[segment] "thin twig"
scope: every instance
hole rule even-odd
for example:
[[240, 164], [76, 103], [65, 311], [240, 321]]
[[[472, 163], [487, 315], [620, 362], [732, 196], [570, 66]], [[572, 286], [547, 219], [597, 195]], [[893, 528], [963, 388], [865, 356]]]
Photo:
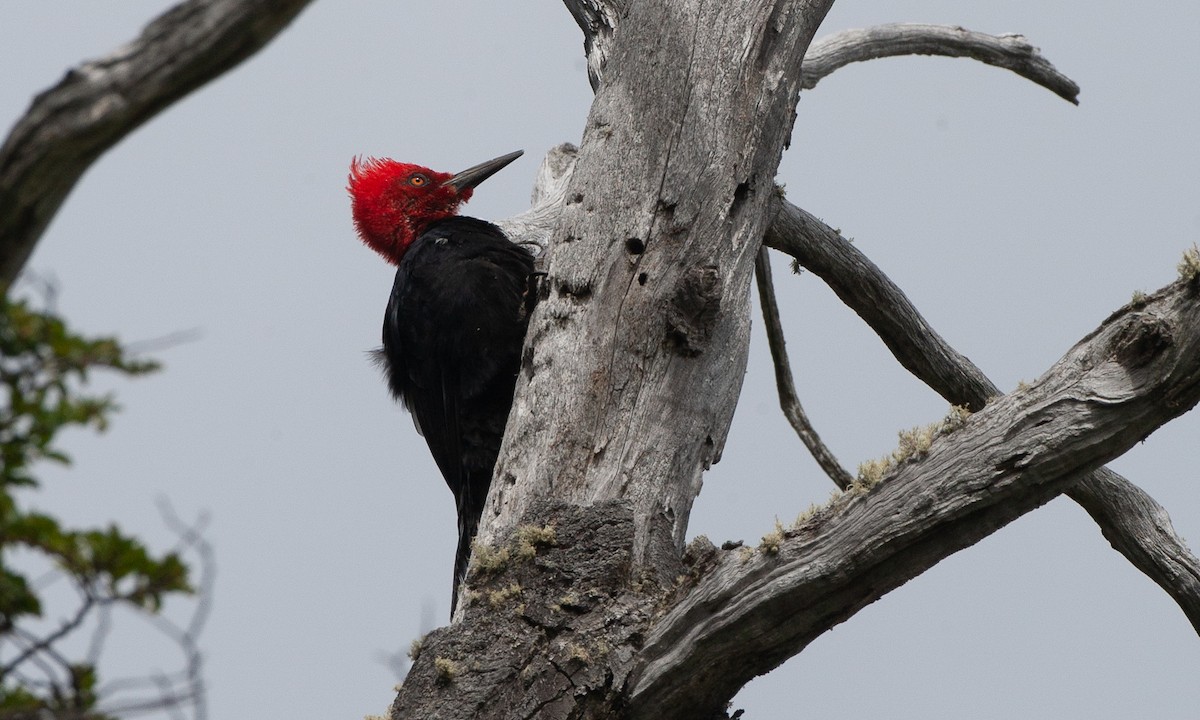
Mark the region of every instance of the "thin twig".
[[[173, 695], [174, 684], [165, 674], [159, 673], [154, 676], [153, 679], [159, 691], [160, 697], [177, 697]], [[173, 720], [187, 720], [180, 707], [180, 701], [166, 704], [163, 709], [170, 715]]]
[[180, 645], [187, 659], [187, 673], [196, 720], [205, 720], [207, 716], [207, 697], [203, 671], [203, 655], [196, 643], [212, 612], [212, 600], [215, 596], [216, 562], [214, 549], [202, 534], [211, 517], [207, 512], [201, 513], [194, 524], [189, 526], [182, 522], [167, 499], [160, 496], [158, 500], [159, 509], [165, 523], [196, 551], [200, 558], [201, 567], [198, 594], [199, 599], [194, 613], [180, 639]]
[[148, 677], [123, 678], [107, 682], [95, 691], [99, 706], [106, 715], [125, 717], [148, 712], [165, 711], [176, 717], [184, 717], [182, 707], [190, 705], [194, 720], [204, 720], [207, 716], [206, 687], [203, 676], [203, 655], [197, 642], [211, 612], [215, 578], [215, 553], [202, 534], [211, 517], [203, 512], [193, 524], [183, 522], [166, 499], [160, 497], [157, 502], [164, 523], [178, 538], [172, 553], [195, 552], [201, 558], [196, 607], [186, 627], [182, 627], [158, 613], [143, 611], [138, 615], [178, 646], [184, 658], [184, 669], [171, 673], [159, 672]]
[[110, 605], [102, 605], [98, 610], [96, 628], [89, 643], [89, 648], [86, 656], [86, 663], [93, 666], [97, 665], [112, 627], [112, 609]]
[[[14, 668], [10, 676], [16, 679], [26, 687], [42, 687], [54, 692], [58, 687], [58, 679], [56, 669], [36, 653], [28, 658], [29, 663], [41, 671], [46, 680], [38, 682], [33, 681], [27, 682], [22, 679], [23, 675], [17, 671], [21, 668]], [[32, 645], [37, 638], [29, 639], [15, 628], [10, 634], [11, 639], [18, 640], [26, 646]]]
[[216, 572], [215, 552], [203, 535], [211, 519], [209, 512], [202, 512], [194, 524], [188, 525], [181, 520], [168, 500], [164, 497], [159, 497], [156, 502], [165, 524], [178, 535], [183, 548], [194, 549], [199, 556], [201, 561], [200, 586], [196, 594], [202, 599], [185, 632], [194, 638], [201, 633], [211, 612], [211, 599], [214, 595]]
[[[36, 638], [19, 628], [13, 628], [12, 633], [21, 634], [31, 643], [11, 661], [0, 667], [0, 679], [4, 678], [10, 672], [30, 657], [40, 652], [45, 652], [57, 655], [53, 650], [52, 645], [60, 639], [80, 626], [86, 618], [88, 614], [96, 605], [97, 599], [85, 593], [83, 603], [72, 618], [64, 623], [54, 632], [42, 638]], [[71, 665], [63, 660], [63, 665]]]
[[176, 331], [157, 337], [133, 341], [125, 343], [125, 350], [130, 356], [161, 351], [199, 340], [204, 332], [198, 327]]
[[771, 273], [769, 251], [765, 246], [759, 249], [755, 264], [755, 274], [775, 375], [781, 409], [798, 436], [824, 471], [840, 489], [847, 490], [855, 479], [841, 465], [821, 439], [809, 420], [798, 398], [788, 357]]

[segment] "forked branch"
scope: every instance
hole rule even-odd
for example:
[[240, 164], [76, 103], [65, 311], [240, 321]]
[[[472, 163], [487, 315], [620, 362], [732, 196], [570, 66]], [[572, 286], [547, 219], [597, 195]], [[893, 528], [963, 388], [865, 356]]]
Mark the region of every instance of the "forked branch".
[[823, 633], [894, 588], [1061, 493], [1086, 473], [1118, 456], [1167, 421], [1190, 410], [1200, 399], [1200, 285], [1180, 280], [1158, 292], [1143, 305], [1124, 307], [1081, 341], [1033, 385], [993, 401], [959, 427], [937, 438], [915, 461], [902, 463], [874, 487], [849, 492], [787, 531], [782, 539], [754, 550], [714, 551], [713, 568], [676, 602], [650, 634], [631, 683], [631, 704], [647, 718], [666, 708], [709, 707], [753, 677], [773, 669]]
[[[901, 365], [953, 404], [979, 410], [1001, 391], [971, 361], [957, 352], [932, 329], [901, 290], [857, 248], [829, 226], [796, 206], [781, 200], [782, 207], [764, 238], [764, 243], [791, 256], [821, 279], [877, 333]], [[1101, 468], [1083, 478], [1065, 492], [1091, 515], [1113, 547], [1172, 596], [1200, 634], [1200, 562], [1176, 533], [1165, 510], [1145, 492], [1111, 470]]]

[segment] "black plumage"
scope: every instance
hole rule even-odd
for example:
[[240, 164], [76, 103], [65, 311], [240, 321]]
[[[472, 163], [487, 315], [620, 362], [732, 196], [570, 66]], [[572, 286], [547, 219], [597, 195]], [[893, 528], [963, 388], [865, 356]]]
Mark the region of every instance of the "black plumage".
[[531, 304], [527, 296], [535, 261], [526, 249], [511, 242], [497, 226], [475, 218], [453, 217], [432, 222], [411, 244], [399, 262], [384, 321], [382, 358], [391, 391], [410, 411], [457, 503], [459, 539], [454, 568], [453, 612], [487, 494], [512, 401]]

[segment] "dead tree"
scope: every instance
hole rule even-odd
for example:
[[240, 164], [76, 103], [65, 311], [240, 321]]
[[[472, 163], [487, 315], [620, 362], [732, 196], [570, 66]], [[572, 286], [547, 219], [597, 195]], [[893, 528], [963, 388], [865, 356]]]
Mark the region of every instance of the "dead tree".
[[[1200, 564], [1172, 530], [1164, 510], [1131, 483], [1101, 466], [1165, 423], [1200, 401], [1200, 257], [1185, 255], [1178, 281], [1111, 314], [1035, 382], [1006, 395], [935, 334], [895, 284], [833, 230], [786, 200], [773, 181], [781, 155], [789, 143], [798, 93], [848, 62], [912, 53], [964, 56], [1016, 72], [1073, 102], [1078, 89], [1020, 36], [989, 37], [957, 28], [903, 25], [848, 32], [811, 42], [833, 0], [752, 0], [735, 4], [674, 0], [564, 0], [583, 31], [594, 100], [579, 149], [562, 147], [546, 159], [530, 211], [505, 223], [514, 236], [544, 245], [542, 298], [530, 326], [518, 390], [462, 604], [454, 623], [425, 637], [391, 711], [394, 718], [719, 718], [741, 685], [799, 653], [816, 637], [927, 568], [1064, 492], [1088, 510], [1115, 548], [1168, 592], [1200, 630]], [[833, 502], [767, 534], [759, 547], [715, 547], [704, 539], [682, 544], [701, 475], [721, 455], [746, 364], [751, 278], [764, 245], [786, 253], [827, 282], [884, 340], [899, 362], [960, 409], [936, 426], [909, 435], [892, 459], [852, 478], [829, 456], [822, 464], [844, 491]], [[775, 343], [777, 374], [787, 415], [811, 448], [821, 448], [790, 388], [781, 341]], [[44, 203], [14, 248], [27, 250], [40, 230]], [[12, 147], [0, 151], [0, 183], [25, 182], [10, 173]], [[760, 291], [769, 314], [773, 301], [768, 275], [759, 272]], [[5, 246], [0, 265], [6, 273], [23, 262]], [[0, 225], [11, 226], [10, 208], [0, 207]]]
[[[585, 34], [594, 101], [580, 149], [562, 148], [548, 160], [532, 211], [508, 223], [511, 232], [546, 242], [544, 292], [527, 339], [524, 365], [471, 576], [467, 602], [452, 625], [428, 636], [392, 710], [393, 717], [719, 718], [740, 686], [803, 650], [814, 638], [932, 565], [1066, 491], [1089, 511], [1118, 549], [1171, 594], [1200, 629], [1198, 565], [1152, 499], [1102, 465], [1199, 399], [1196, 257], [1185, 258], [1178, 282], [1113, 314], [1036, 382], [1006, 396], [932, 331], [896, 286], [833, 230], [785, 200], [771, 181], [790, 134], [797, 93], [845, 63], [907, 52], [965, 56], [1015, 71], [1073, 102], [1078, 89], [1020, 36], [989, 37], [957, 28], [905, 25], [843, 33], [809, 46], [829, 2], [755, 2], [735, 8], [694, 3], [567, 2]], [[828, 505], [766, 536], [759, 548], [714, 547], [704, 539], [682, 546], [701, 473], [719, 458], [740, 388], [747, 350], [750, 278], [762, 243], [791, 255], [826, 281], [876, 330], [906, 367], [961, 409], [938, 425], [906, 437], [893, 459], [853, 478], [828, 457], [823, 464], [845, 492]], [[820, 448], [793, 395], [782, 352], [775, 352], [782, 399], [803, 438]], [[774, 306], [767, 273], [759, 273], [766, 308]]]

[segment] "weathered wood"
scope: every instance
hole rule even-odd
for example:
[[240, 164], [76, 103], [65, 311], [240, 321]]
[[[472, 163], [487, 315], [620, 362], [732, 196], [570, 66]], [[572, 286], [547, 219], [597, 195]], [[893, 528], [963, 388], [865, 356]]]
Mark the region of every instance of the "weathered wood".
[[1083, 474], [1120, 455], [1162, 424], [1190, 410], [1200, 399], [1200, 281], [1179, 281], [1156, 293], [1145, 305], [1123, 307], [1079, 343], [1035, 383], [996, 400], [919, 451], [876, 485], [848, 493], [757, 550], [713, 551], [713, 568], [686, 590], [652, 631], [632, 676], [629, 697], [636, 716], [655, 717], [682, 704], [704, 709], [757, 675], [773, 669], [825, 631], [959, 549], [967, 547], [1064, 491]]
[[[739, 393], [748, 349], [749, 284], [783, 147], [789, 136], [799, 84], [799, 62], [831, 0], [754, 0], [732, 11], [725, 3], [657, 1], [632, 4], [615, 31], [559, 220], [547, 252], [542, 297], [531, 323], [520, 383], [467, 584], [467, 597], [454, 626], [432, 638], [435, 655], [422, 651], [392, 710], [393, 717], [633, 717], [623, 710], [625, 680], [663, 593], [682, 571], [682, 538], [703, 471], [720, 453]], [[553, 526], [557, 545], [546, 559], [490, 571], [497, 547], [515, 552], [522, 532], [545, 522]], [[624, 558], [598, 575], [619, 577], [618, 585], [597, 585], [584, 559]], [[570, 597], [545, 594], [558, 573], [567, 577]], [[523, 595], [517, 607], [498, 608], [509, 591]], [[582, 529], [559, 535], [559, 525]], [[447, 679], [448, 666], [465, 670]]]
[[[928, 324], [902, 291], [854, 245], [816, 217], [784, 201], [764, 239], [765, 244], [788, 254], [820, 278], [875, 331], [901, 364], [951, 403], [978, 410], [1001, 392], [975, 364], [952, 348]], [[1088, 512], [1114, 548], [1174, 599], [1200, 634], [1200, 561], [1176, 532], [1166, 511], [1148, 494], [1115, 472], [1103, 468], [1083, 477], [1065, 492]]]
[[1200, 636], [1200, 561], [1176, 531], [1166, 510], [1147, 493], [1108, 468], [1100, 468], [1069, 488], [1066, 494], [1088, 512], [1112, 546], [1171, 596]]
[[38, 95], [0, 148], [0, 293], [6, 293], [55, 213], [89, 165], [114, 144], [169, 105], [253, 55], [288, 25], [311, 0], [190, 0], [177, 5], [147, 25], [137, 39], [106, 56], [71, 69], [57, 85]]
[[460, 623], [433, 631], [420, 641], [419, 653], [390, 711], [393, 718], [500, 720], [515, 718], [619, 718], [620, 689], [656, 607], [655, 596], [643, 593], [628, 581], [632, 562], [633, 514], [627, 503], [597, 503], [587, 507], [541, 503], [534, 506], [528, 524], [498, 543], [497, 550], [472, 563], [471, 589], [462, 597]]
[[[1175, 595], [1195, 625], [1200, 615], [1200, 572], [1157, 503], [1104, 469], [1079, 482], [1081, 475], [1197, 402], [1197, 284], [1178, 284], [1110, 318], [1033, 387], [995, 402], [870, 491], [855, 491], [758, 550], [719, 551], [701, 542], [683, 554], [679, 547], [703, 468], [719, 457], [744, 370], [750, 268], [764, 230], [784, 234], [795, 207], [777, 207], [772, 181], [800, 87], [853, 60], [914, 52], [966, 56], [1011, 69], [1073, 101], [1078, 90], [1017, 35], [997, 38], [932, 26], [888, 26], [838, 35], [802, 54], [832, 0], [758, 0], [733, 6], [707, 1], [566, 0], [585, 33], [590, 78], [598, 93], [578, 156], [565, 146], [549, 157], [531, 210], [505, 224], [512, 234], [550, 248], [541, 260], [548, 273], [483, 539], [510, 554], [478, 553], [459, 624], [431, 633], [393, 708], [393, 717], [709, 718], [723, 716], [724, 703], [750, 678], [800, 651], [810, 640], [914, 575], [1068, 488], [1123, 553]], [[0, 150], [0, 286], [8, 286], [67, 193], [89, 163], [160, 109], [256, 51], [304, 7], [308, 0], [191, 0], [152, 23], [135, 43], [78, 69], [37, 100]], [[867, 322], [897, 331], [904, 363], [952, 399], [980, 407], [996, 390], [964, 357], [929, 340], [933, 331], [875, 281], [848, 295], [885, 309]]]
[[764, 244], [789, 255], [828, 284], [838, 297], [876, 331], [900, 364], [953, 404], [962, 405], [974, 411], [982, 408], [990, 398], [1001, 394], [981, 370], [952, 347], [932, 329], [902, 291], [863, 253], [828, 225], [802, 209], [782, 200], [781, 207], [764, 239]]
[[898, 23], [841, 31], [814, 41], [805, 58], [803, 89], [811, 89], [823, 78], [847, 64], [885, 57], [912, 55], [930, 55], [948, 57], [964, 57], [1009, 70], [1053, 92], [1069, 102], [1078, 104], [1079, 85], [1059, 71], [1023, 36], [1015, 34], [991, 35], [956, 26]]
[[522, 244], [529, 246], [537, 257], [539, 266], [544, 266], [545, 252], [549, 245], [551, 236], [566, 203], [566, 192], [572, 176], [577, 156], [577, 147], [568, 143], [564, 143], [551, 149], [544, 158], [539, 168], [531, 198], [531, 208], [517, 215], [497, 222], [507, 236]]
[[727, 5], [697, 1], [640, 3], [630, 7], [613, 39], [603, 79], [591, 111], [563, 213], [549, 251], [543, 297], [530, 325], [525, 364], [480, 536], [486, 543], [513, 527], [539, 497], [584, 504], [621, 498], [633, 503], [638, 538], [634, 555], [640, 565], [661, 571], [675, 565], [703, 470], [719, 458], [738, 396], [745, 364], [749, 325], [749, 282], [782, 149], [790, 134], [801, 58], [829, 2], [753, 2], [731, 13]]
[[[563, 213], [550, 236], [542, 301], [531, 328], [522, 379], [468, 591], [473, 593], [455, 625], [433, 636], [439, 657], [422, 652], [393, 709], [393, 717], [621, 717], [667, 719], [723, 716], [724, 705], [745, 681], [800, 651], [809, 641], [889, 590], [1044, 502], [1200, 397], [1194, 285], [1164, 291], [1153, 309], [1111, 319], [1033, 387], [990, 406], [871, 490], [858, 489], [760, 550], [720, 551], [700, 543], [681, 559], [677, 548], [701, 469], [719, 450], [737, 386], [742, 364], [719, 366], [729, 350], [744, 352], [745, 295], [730, 295], [731, 282], [748, 283], [755, 229], [770, 226], [775, 194], [744, 174], [746, 153], [734, 156], [733, 118], [712, 86], [693, 88], [671, 58], [714, 65], [702, 29], [716, 24], [698, 9], [672, 22], [638, 6], [621, 28], [655, 27], [654, 38], [620, 30], [605, 37], [607, 61], [598, 66], [599, 92], [573, 175], [566, 147], [548, 161], [546, 178], [569, 178]], [[496, 553], [518, 554], [522, 537], [561, 527], [553, 548], [494, 570]], [[555, 215], [554, 191], [535, 196], [535, 208], [510, 227], [541, 233]], [[700, 22], [685, 53], [672, 29], [690, 20]], [[705, 163], [690, 161], [703, 127], [708, 127]], [[972, 387], [971, 368], [956, 366], [960, 388]], [[630, 55], [630, 48], [661, 48], [665, 56]], [[712, 457], [695, 440], [713, 437]], [[1175, 393], [1174, 406], [1155, 401], [1165, 393]], [[656, 76], [643, 75], [639, 63], [655, 68]], [[721, 299], [706, 311], [704, 297]], [[681, 309], [699, 297], [693, 313]]]
[[627, 0], [565, 0], [565, 5], [583, 32], [585, 52], [588, 65], [589, 80], [594, 92], [599, 89], [604, 69], [607, 63], [611, 41], [620, 17], [624, 14]]

